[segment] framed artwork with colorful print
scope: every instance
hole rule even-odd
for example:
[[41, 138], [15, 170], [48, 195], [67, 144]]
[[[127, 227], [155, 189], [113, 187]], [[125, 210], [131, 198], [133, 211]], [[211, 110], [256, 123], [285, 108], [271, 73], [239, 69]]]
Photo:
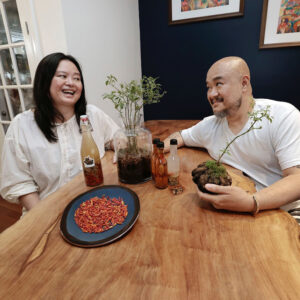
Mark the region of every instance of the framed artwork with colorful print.
[[283, 47], [300, 46], [300, 0], [264, 0], [261, 25], [260, 42], [259, 44], [260, 48], [270, 48]]
[[203, 21], [222, 18], [234, 17], [239, 16], [243, 16], [244, 8], [244, 0], [169, 0], [169, 25], [180, 24], [186, 23]]

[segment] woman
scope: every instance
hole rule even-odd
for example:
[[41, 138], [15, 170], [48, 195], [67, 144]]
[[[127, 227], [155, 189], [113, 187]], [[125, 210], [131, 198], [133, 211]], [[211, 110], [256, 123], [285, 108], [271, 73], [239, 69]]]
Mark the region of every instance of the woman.
[[82, 170], [80, 154], [81, 136], [79, 129], [80, 115], [87, 114], [92, 125], [94, 138], [102, 158], [105, 152], [105, 144], [109, 143], [118, 127], [113, 120], [98, 108], [92, 105], [87, 105], [81, 68], [78, 62], [72, 56], [61, 53], [53, 53], [42, 59], [37, 68], [34, 83], [33, 93], [35, 104], [35, 109], [26, 111], [16, 116], [11, 123], [6, 135], [3, 147], [0, 191], [3, 198], [14, 203], [21, 203], [26, 210], [30, 210], [41, 200], [70, 180]]

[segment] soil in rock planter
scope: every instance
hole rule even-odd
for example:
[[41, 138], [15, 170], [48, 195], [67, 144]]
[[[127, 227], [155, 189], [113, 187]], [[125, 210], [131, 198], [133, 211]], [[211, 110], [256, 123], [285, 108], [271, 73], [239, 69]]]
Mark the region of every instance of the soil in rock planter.
[[135, 184], [147, 181], [152, 178], [151, 171], [151, 156], [148, 152], [146, 153], [141, 149], [139, 149], [139, 153], [135, 155], [136, 154], [128, 153], [127, 149], [119, 150], [118, 155], [117, 163], [119, 180], [123, 183]]
[[206, 166], [206, 162], [203, 163], [197, 166], [192, 172], [193, 179], [194, 183], [198, 186], [199, 190], [205, 193], [214, 194], [214, 193], [208, 191], [204, 187], [206, 183], [210, 183], [225, 186], [230, 186], [232, 183], [232, 179], [231, 177], [225, 169], [224, 174], [217, 176], [214, 174], [213, 170]]

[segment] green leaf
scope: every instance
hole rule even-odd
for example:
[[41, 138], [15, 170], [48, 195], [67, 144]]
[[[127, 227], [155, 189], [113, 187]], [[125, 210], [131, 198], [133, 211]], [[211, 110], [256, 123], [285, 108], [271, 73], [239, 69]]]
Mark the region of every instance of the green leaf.
[[139, 112], [143, 110], [143, 105], [156, 103], [160, 102], [161, 98], [167, 93], [161, 89], [161, 84], [156, 82], [157, 78], [143, 76], [139, 81], [133, 80], [127, 83], [119, 83], [116, 77], [112, 75], [108, 75], [105, 84], [111, 88], [111, 92], [103, 95], [103, 99], [107, 99], [113, 102], [117, 111], [119, 111], [120, 115], [125, 117], [123, 119], [124, 125], [129, 124], [134, 124], [138, 121], [140, 117], [135, 117], [143, 115]]

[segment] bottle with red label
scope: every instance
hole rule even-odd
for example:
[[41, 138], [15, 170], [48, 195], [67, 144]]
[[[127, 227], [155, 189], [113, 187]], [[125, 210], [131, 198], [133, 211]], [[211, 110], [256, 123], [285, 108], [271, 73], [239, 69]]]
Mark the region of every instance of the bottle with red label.
[[86, 115], [80, 115], [80, 127], [82, 135], [81, 152], [81, 157], [83, 170], [85, 181], [87, 186], [95, 186], [99, 185], [103, 183], [103, 175], [101, 161], [99, 151], [91, 133], [92, 128], [88, 118]]

